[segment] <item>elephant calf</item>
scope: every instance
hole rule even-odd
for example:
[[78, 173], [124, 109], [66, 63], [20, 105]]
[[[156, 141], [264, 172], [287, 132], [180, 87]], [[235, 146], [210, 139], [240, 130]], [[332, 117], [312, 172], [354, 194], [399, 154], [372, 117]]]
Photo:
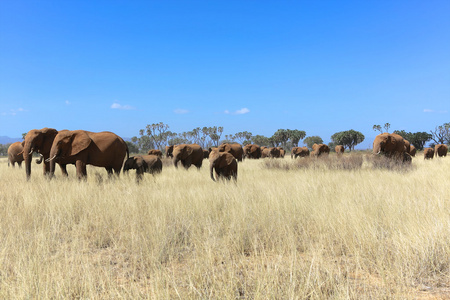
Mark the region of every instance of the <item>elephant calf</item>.
[[142, 178], [143, 173], [146, 172], [152, 174], [160, 173], [162, 170], [162, 162], [158, 155], [139, 155], [128, 158], [125, 162], [123, 168], [124, 173], [131, 169], [136, 169], [136, 181], [139, 182]]

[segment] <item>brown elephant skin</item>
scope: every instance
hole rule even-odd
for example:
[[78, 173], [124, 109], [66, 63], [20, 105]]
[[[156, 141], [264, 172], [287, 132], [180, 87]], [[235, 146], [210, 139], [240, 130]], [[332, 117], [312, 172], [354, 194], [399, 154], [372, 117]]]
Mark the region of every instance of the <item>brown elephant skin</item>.
[[306, 147], [293, 147], [291, 150], [291, 158], [304, 157], [308, 157], [310, 154], [310, 152], [308, 148]]
[[261, 158], [261, 148], [259, 145], [255, 144], [248, 144], [243, 147], [244, 157], [246, 158], [253, 159], [257, 159]]
[[444, 144], [437, 144], [439, 145], [435, 145], [435, 156], [443, 157], [447, 156], [448, 150], [448, 146]]
[[161, 159], [162, 155], [162, 151], [157, 149], [150, 149], [147, 153], [147, 155], [155, 155], [160, 157]]
[[[41, 129], [33, 129], [29, 131], [26, 135], [24, 139], [24, 144], [23, 155], [25, 163], [27, 181], [31, 176], [31, 166], [32, 156], [33, 152], [37, 152], [41, 155], [44, 162], [43, 165], [43, 172], [44, 176], [50, 175], [50, 164], [47, 160], [50, 156], [50, 151], [54, 140], [58, 132], [56, 129], [46, 127]], [[66, 168], [66, 164], [59, 163], [61, 171], [64, 176], [68, 175]], [[63, 130], [59, 132], [67, 131], [68, 130]]]
[[425, 148], [424, 151], [424, 159], [433, 159], [434, 155], [434, 149], [432, 148]]
[[226, 152], [230, 153], [240, 162], [242, 161], [244, 152], [242, 147], [240, 144], [236, 143], [231, 144], [225, 143], [223, 144], [221, 144], [218, 148], [219, 152]]
[[326, 155], [328, 155], [330, 151], [329, 146], [325, 144], [313, 144], [312, 148], [313, 150], [310, 155], [314, 157], [318, 157]]
[[[236, 182], [237, 178], [238, 163], [236, 159], [231, 153], [225, 152], [212, 151], [209, 156], [210, 166], [210, 178], [214, 181], [221, 179], [225, 179], [230, 180], [232, 177]], [[216, 173], [216, 180], [214, 177], [214, 170]]]
[[139, 155], [128, 158], [125, 162], [123, 168], [124, 173], [128, 172], [131, 168], [136, 170], [136, 182], [140, 182], [144, 173], [157, 174], [162, 172], [162, 162], [160, 157], [157, 155], [150, 154], [152, 155]]
[[203, 159], [203, 151], [200, 145], [196, 144], [182, 144], [174, 146], [173, 152], [173, 162], [175, 167], [178, 168], [178, 162], [182, 162], [181, 163], [185, 169], [188, 169], [191, 165], [195, 165], [199, 170], [201, 168]]
[[25, 142], [17, 142], [13, 143], [9, 146], [7, 151], [8, 155], [8, 166], [10, 166], [15, 167], [15, 163], [17, 163], [20, 169], [21, 167], [22, 161], [24, 160], [23, 153], [23, 148], [24, 150], [23, 143]]
[[111, 132], [106, 131], [102, 132], [93, 132], [82, 130], [75, 130], [73, 131], [62, 131], [57, 134], [53, 142], [50, 153], [50, 172], [53, 176], [55, 163], [56, 162], [67, 164], [70, 163], [75, 164], [78, 179], [87, 178], [86, 165], [91, 165], [105, 168], [110, 177], [113, 172], [119, 176], [125, 157], [129, 157], [128, 147], [122, 138]]

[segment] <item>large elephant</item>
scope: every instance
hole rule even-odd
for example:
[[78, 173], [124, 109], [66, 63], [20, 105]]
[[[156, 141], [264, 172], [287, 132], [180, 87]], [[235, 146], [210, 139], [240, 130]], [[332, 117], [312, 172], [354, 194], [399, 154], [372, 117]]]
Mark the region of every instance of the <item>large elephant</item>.
[[[50, 175], [50, 163], [46, 161], [50, 156], [50, 151], [54, 140], [58, 132], [56, 129], [50, 128], [43, 128], [39, 130], [37, 129], [31, 129], [26, 135], [24, 139], [23, 157], [25, 162], [26, 174], [27, 180], [29, 180], [31, 176], [31, 167], [32, 155], [34, 151], [40, 154], [44, 161], [43, 166], [43, 171], [44, 175]], [[67, 176], [66, 164], [59, 163], [63, 175]], [[63, 132], [68, 130], [63, 130]]]
[[310, 154], [310, 152], [308, 148], [306, 147], [293, 147], [291, 150], [291, 158], [304, 157], [308, 157]]
[[344, 153], [345, 149], [343, 145], [339, 145], [335, 146], [335, 151], [338, 155], [342, 155]]
[[424, 159], [433, 159], [435, 150], [432, 148], [425, 148], [424, 151]]
[[327, 155], [329, 154], [330, 150], [329, 146], [325, 144], [313, 144], [312, 149], [314, 150], [309, 154], [314, 157], [318, 157], [322, 156]]
[[230, 153], [240, 162], [242, 161], [244, 152], [242, 147], [240, 144], [236, 143], [231, 144], [227, 143], [223, 143], [225, 144], [221, 144], [218, 148], [219, 152], [226, 152]]
[[8, 155], [8, 166], [12, 165], [12, 167], [15, 167], [15, 163], [17, 163], [20, 169], [21, 167], [22, 162], [24, 159], [23, 155], [23, 151], [24, 147], [23, 146], [24, 142], [16, 142], [14, 143], [13, 143], [9, 146], [7, 151]]
[[439, 145], [435, 145], [435, 156], [444, 157], [447, 155], [448, 150], [448, 146], [444, 144], [437, 144]]
[[262, 151], [262, 158], [280, 158], [281, 156], [280, 147], [271, 147], [269, 148], [264, 148]]
[[410, 153], [408, 153], [412, 156], [410, 157], [415, 157], [416, 153], [416, 148], [412, 145], [410, 145]]
[[123, 168], [124, 173], [128, 172], [131, 168], [136, 170], [136, 181], [139, 182], [142, 178], [143, 173], [146, 172], [154, 175], [162, 172], [162, 161], [158, 155], [136, 155], [138, 156], [129, 157], [125, 162]]
[[285, 150], [281, 147], [276, 147], [279, 151], [280, 154], [279, 155], [280, 158], [284, 158], [285, 154]]
[[387, 157], [403, 159], [403, 153], [406, 152], [405, 140], [399, 135], [394, 133], [390, 134], [391, 133], [383, 133], [376, 136], [373, 143], [373, 154], [382, 154]]
[[248, 144], [243, 147], [243, 156], [246, 158], [253, 159], [257, 159], [261, 158], [261, 148], [259, 145], [255, 144]]
[[173, 157], [173, 153], [174, 145], [170, 145], [172, 146], [165, 146], [165, 153], [166, 157], [171, 157], [171, 158]]
[[211, 152], [209, 156], [210, 166], [210, 174], [212, 181], [216, 181], [213, 174], [215, 169], [216, 175], [216, 179], [218, 180], [222, 178], [230, 180], [232, 177], [236, 182], [237, 178], [237, 174], [238, 164], [236, 159], [231, 153], [227, 152], [220, 152], [216, 150]]
[[191, 165], [195, 165], [199, 170], [201, 168], [203, 159], [203, 151], [200, 145], [196, 144], [182, 144], [174, 146], [173, 152], [173, 161], [176, 168], [178, 167], [178, 162], [181, 161], [181, 163], [185, 169], [188, 169]]
[[53, 142], [50, 152], [50, 173], [52, 177], [54, 173], [55, 162], [66, 164], [75, 164], [78, 179], [87, 178], [86, 165], [91, 165], [105, 168], [111, 177], [113, 171], [119, 176], [125, 157], [129, 158], [129, 153], [127, 145], [122, 138], [111, 132], [92, 132], [81, 130], [75, 130], [73, 131], [62, 131], [57, 134]]
[[160, 157], [161, 159], [162, 155], [162, 151], [158, 149], [150, 149], [147, 154], [150, 155], [155, 155]]

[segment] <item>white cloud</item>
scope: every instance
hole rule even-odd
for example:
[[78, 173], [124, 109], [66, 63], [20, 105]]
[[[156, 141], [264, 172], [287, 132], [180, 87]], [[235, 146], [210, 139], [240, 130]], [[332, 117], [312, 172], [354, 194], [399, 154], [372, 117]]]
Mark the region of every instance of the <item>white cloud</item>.
[[65, 103], [66, 105], [70, 105], [71, 104], [70, 101], [66, 100]]
[[442, 114], [447, 113], [449, 112], [446, 110], [441, 110], [437, 111], [432, 109], [424, 109], [423, 112], [426, 113], [438, 113]]
[[238, 114], [245, 114], [250, 112], [251, 111], [247, 108], [243, 108], [241, 109], [236, 111], [235, 113]]
[[131, 110], [135, 109], [134, 107], [127, 105], [121, 105], [120, 103], [116, 102], [115, 102], [111, 105], [111, 109], [129, 110]]
[[185, 114], [189, 113], [189, 111], [185, 109], [176, 109], [175, 108], [174, 113], [179, 114]]
[[19, 109], [12, 109], [8, 112], [3, 112], [0, 114], [4, 116], [9, 115], [16, 116], [18, 113], [28, 111], [22, 108], [17, 108]]
[[247, 108], [244, 108], [237, 110], [233, 112], [228, 111], [230, 110], [225, 110], [224, 113], [227, 114], [231, 114], [235, 115], [246, 114], [250, 112], [251, 111]]

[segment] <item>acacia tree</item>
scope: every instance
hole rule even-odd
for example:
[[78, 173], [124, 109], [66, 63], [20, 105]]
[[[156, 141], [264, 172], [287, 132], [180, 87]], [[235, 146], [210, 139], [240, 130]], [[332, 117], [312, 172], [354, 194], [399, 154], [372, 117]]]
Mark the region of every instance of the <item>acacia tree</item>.
[[300, 140], [304, 139], [306, 135], [306, 132], [304, 131], [299, 130], [295, 129], [293, 130], [287, 129], [288, 135], [293, 147], [294, 146], [297, 147]]
[[[380, 126], [382, 125], [373, 125], [373, 130], [376, 131], [380, 131], [378, 132], [383, 133], [382, 127]], [[389, 132], [390, 125], [391, 127], [390, 123], [385, 123], [383, 127], [385, 131], [383, 131], [389, 133], [387, 132]]]
[[242, 131], [244, 132], [239, 132], [235, 134], [234, 139], [239, 143], [243, 145], [250, 143], [251, 143], [252, 135], [253, 134], [247, 131]]
[[445, 123], [441, 126], [437, 126], [434, 131], [432, 129], [430, 132], [432, 136], [431, 139], [437, 144], [450, 144], [450, 121], [449, 123]]
[[311, 150], [313, 145], [316, 144], [322, 144], [323, 142], [322, 138], [319, 136], [309, 136], [311, 137], [306, 137], [303, 141], [304, 144]]
[[285, 129], [278, 129], [273, 135], [271, 138], [271, 141], [274, 146], [277, 146], [281, 144], [282, 147], [286, 148], [287, 141], [289, 140], [289, 134], [287, 130]]
[[338, 132], [332, 135], [331, 138], [333, 142], [337, 145], [343, 145], [346, 149], [347, 147], [350, 151], [354, 150], [355, 146], [363, 141], [364, 141], [365, 137], [361, 132], [350, 129], [352, 130]]
[[269, 138], [262, 135], [257, 135], [252, 138], [253, 143], [258, 145], [261, 146], [270, 146], [270, 142]]

